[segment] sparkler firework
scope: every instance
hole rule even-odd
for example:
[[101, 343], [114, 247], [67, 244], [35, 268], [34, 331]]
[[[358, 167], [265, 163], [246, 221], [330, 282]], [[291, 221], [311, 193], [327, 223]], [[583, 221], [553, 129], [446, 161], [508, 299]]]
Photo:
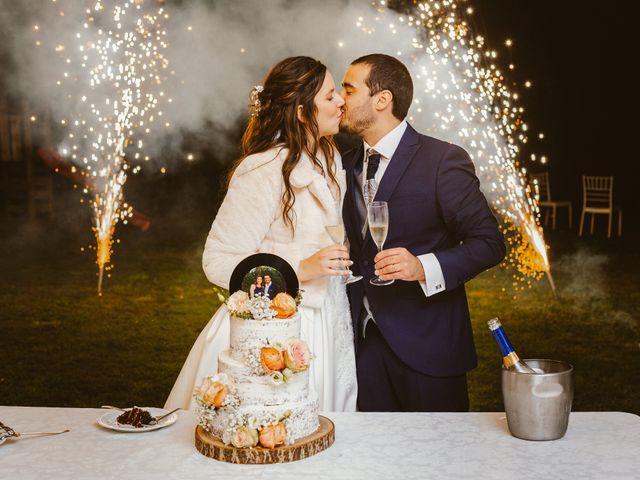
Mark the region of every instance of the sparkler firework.
[[[332, 55], [353, 59], [354, 46], [364, 40], [370, 51], [385, 50], [401, 59], [411, 71], [415, 86], [414, 104], [408, 119], [421, 131], [460, 145], [468, 151], [474, 163], [483, 189], [500, 221], [510, 247], [504, 264], [514, 268], [513, 285], [517, 290], [547, 274], [554, 290], [543, 232], [540, 225], [536, 194], [526, 182], [526, 171], [520, 164], [528, 137], [528, 127], [523, 118], [524, 108], [518, 104], [519, 94], [507, 87], [505, 76], [497, 64], [497, 52], [488, 48], [483, 38], [474, 32], [469, 22], [473, 12], [464, 0], [428, 0], [414, 5], [410, 13], [400, 14], [389, 9], [385, 1], [376, 1], [352, 19], [352, 29], [345, 28]], [[113, 235], [118, 221], [126, 222], [132, 208], [124, 203], [123, 188], [128, 174], [140, 168], [130, 168], [129, 161], [144, 159], [142, 137], [155, 128], [170, 126], [163, 121], [162, 103], [172, 101], [167, 94], [168, 62], [163, 53], [168, 47], [162, 25], [169, 17], [161, 1], [119, 0], [104, 2], [94, 0], [87, 9], [72, 43], [52, 46], [68, 68], [57, 82], [74, 111], [60, 122], [68, 129], [68, 137], [60, 149], [91, 181], [84, 191], [90, 196], [95, 218], [94, 228], [100, 291], [104, 269], [110, 269]], [[60, 1], [51, 0], [57, 10]], [[218, 55], [216, 49], [206, 54]], [[246, 55], [243, 45], [240, 55]], [[263, 59], [246, 60], [255, 63]], [[74, 1], [71, 8], [78, 10]]]
[[[539, 223], [539, 211], [536, 195], [527, 184], [525, 169], [520, 167], [521, 147], [528, 142], [528, 127], [523, 118], [524, 108], [518, 105], [518, 95], [507, 87], [504, 75], [496, 64], [497, 52], [488, 48], [482, 36], [475, 36], [465, 16], [473, 15], [472, 7], [461, 12], [461, 2], [452, 0], [429, 0], [418, 4], [410, 14], [400, 15], [389, 10], [384, 0], [374, 3], [372, 13], [358, 17], [355, 21], [356, 30], [375, 39], [377, 32], [395, 33], [409, 28], [414, 34], [411, 44], [394, 52], [410, 68], [415, 84], [414, 104], [407, 119], [423, 131], [463, 146], [469, 153], [475, 165], [484, 190], [498, 215], [510, 247], [504, 264], [514, 267], [513, 286], [522, 290], [525, 282], [531, 285], [531, 279], [539, 279], [546, 273], [555, 294], [542, 228]], [[338, 47], [348, 47], [348, 42], [341, 40]]]
[[[56, 82], [69, 102], [75, 105], [70, 117], [59, 120], [67, 129], [67, 138], [61, 147], [61, 153], [69, 157], [75, 165], [81, 165], [82, 172], [87, 178], [84, 194], [89, 194], [95, 220], [93, 228], [99, 273], [98, 292], [101, 293], [104, 270], [110, 269], [114, 230], [119, 220], [126, 223], [133, 209], [124, 202], [123, 189], [129, 171], [137, 172], [139, 166], [131, 169], [126, 157], [141, 158], [143, 142], [139, 137], [162, 125], [162, 112], [159, 108], [162, 101], [172, 102], [162, 91], [162, 83], [167, 77], [168, 60], [162, 55], [167, 46], [161, 22], [169, 17], [160, 2], [133, 0], [110, 2], [107, 9], [101, 0], [85, 4], [84, 21], [75, 34], [75, 44], [53, 46], [67, 67], [61, 79]], [[65, 11], [60, 9], [57, 14], [64, 17]], [[71, 8], [79, 8], [76, 2]]]

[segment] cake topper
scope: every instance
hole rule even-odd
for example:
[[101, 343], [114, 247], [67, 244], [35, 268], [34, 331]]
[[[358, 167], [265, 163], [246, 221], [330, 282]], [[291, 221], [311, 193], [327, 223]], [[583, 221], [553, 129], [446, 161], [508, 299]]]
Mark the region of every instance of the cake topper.
[[284, 292], [295, 298], [298, 294], [299, 282], [296, 273], [289, 263], [277, 255], [265, 253], [259, 253], [250, 256], [241, 261], [235, 268], [231, 276], [229, 284], [229, 292], [233, 293], [240, 290], [244, 291], [251, 296], [264, 295], [272, 299], [280, 292]]

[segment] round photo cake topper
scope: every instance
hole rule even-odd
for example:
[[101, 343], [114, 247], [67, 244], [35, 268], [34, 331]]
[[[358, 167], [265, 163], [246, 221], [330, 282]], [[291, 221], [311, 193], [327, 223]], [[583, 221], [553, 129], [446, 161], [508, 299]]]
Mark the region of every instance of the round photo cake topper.
[[273, 254], [259, 253], [250, 256], [241, 261], [235, 268], [230, 278], [229, 289], [230, 294], [242, 289], [251, 296], [263, 294], [273, 299], [277, 293], [285, 292], [295, 298], [298, 293], [299, 285], [297, 276], [293, 268], [282, 258]]

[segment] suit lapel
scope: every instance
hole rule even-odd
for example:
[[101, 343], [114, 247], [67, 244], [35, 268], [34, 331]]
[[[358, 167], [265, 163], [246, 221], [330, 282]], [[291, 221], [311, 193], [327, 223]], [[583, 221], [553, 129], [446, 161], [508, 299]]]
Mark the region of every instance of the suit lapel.
[[419, 146], [419, 138], [417, 132], [409, 125], [408, 125], [395, 153], [394, 153], [382, 178], [374, 199], [376, 201], [388, 201], [414, 156]]

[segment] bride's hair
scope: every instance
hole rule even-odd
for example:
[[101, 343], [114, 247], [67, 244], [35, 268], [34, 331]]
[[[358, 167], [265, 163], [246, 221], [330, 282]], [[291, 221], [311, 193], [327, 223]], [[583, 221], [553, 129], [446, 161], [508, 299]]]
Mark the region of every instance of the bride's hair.
[[[320, 150], [326, 159], [327, 171], [323, 173], [337, 186], [334, 170], [334, 156], [335, 146], [331, 138], [319, 137], [315, 115], [317, 111], [314, 100], [324, 81], [327, 69], [321, 62], [306, 56], [298, 56], [284, 59], [275, 65], [269, 72], [264, 80], [262, 90], [254, 88], [252, 92], [252, 114], [242, 139], [242, 156], [232, 167], [227, 179], [228, 183], [239, 164], [249, 155], [262, 152], [277, 146], [282, 146], [288, 148], [288, 154], [282, 166], [282, 173], [285, 187], [282, 200], [283, 206], [282, 214], [285, 223], [294, 228], [293, 207], [295, 196], [290, 183], [290, 174], [300, 160], [302, 152], [306, 152], [319, 169], [323, 169], [321, 162], [315, 157]], [[297, 114], [299, 105], [304, 122], [300, 121]]]

